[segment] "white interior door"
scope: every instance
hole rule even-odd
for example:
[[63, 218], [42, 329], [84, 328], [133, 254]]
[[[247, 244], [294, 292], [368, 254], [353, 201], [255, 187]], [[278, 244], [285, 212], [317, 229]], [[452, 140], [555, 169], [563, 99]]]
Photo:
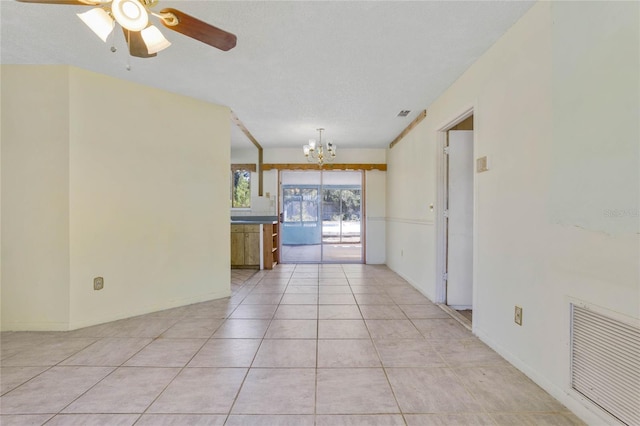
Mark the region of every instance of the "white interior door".
[[447, 304], [455, 309], [472, 309], [473, 259], [473, 131], [449, 131], [448, 182], [448, 235], [447, 268]]

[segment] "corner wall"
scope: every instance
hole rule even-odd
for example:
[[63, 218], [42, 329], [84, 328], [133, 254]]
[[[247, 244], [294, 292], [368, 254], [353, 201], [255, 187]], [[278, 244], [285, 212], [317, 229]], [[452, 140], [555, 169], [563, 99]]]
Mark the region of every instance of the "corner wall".
[[[474, 107], [475, 157], [488, 156], [490, 171], [475, 175], [474, 292], [474, 333], [586, 421], [600, 425], [608, 419], [569, 390], [569, 302], [575, 299], [602, 308], [640, 324], [640, 144], [640, 130], [637, 119], [640, 114], [640, 7], [639, 3], [581, 2], [539, 2], [497, 42], [428, 109], [428, 117], [388, 153], [387, 264], [431, 298], [436, 294], [436, 237], [434, 216], [425, 210], [430, 203], [437, 204], [438, 131], [470, 107]], [[524, 307], [524, 322], [521, 328], [513, 323], [514, 304]], [[413, 244], [418, 252], [407, 259], [406, 244]], [[420, 242], [407, 239], [416, 234]]]
[[[229, 112], [227, 108], [74, 68], [70, 68], [70, 105], [70, 168], [71, 328], [181, 305], [228, 296], [230, 291], [229, 210], [219, 201], [228, 199], [230, 142]], [[105, 277], [105, 289], [97, 292], [91, 288], [94, 276]]]
[[2, 221], [1, 225], [2, 265], [1, 301], [2, 305], [2, 329], [40, 329], [67, 330], [69, 319], [69, 169], [68, 68], [63, 66], [32, 67], [2, 66], [1, 117], [2, 157], [1, 171]]
[[[55, 66], [3, 66], [3, 171], [2, 298], [3, 330], [57, 330], [72, 329], [195, 302], [228, 296], [230, 291], [228, 208], [218, 200], [228, 198], [230, 134], [229, 109], [71, 67]], [[93, 291], [93, 279], [97, 275], [105, 278], [105, 288], [100, 291]], [[63, 128], [33, 125], [33, 117], [55, 123]], [[55, 89], [55, 96], [49, 101], [41, 86]], [[5, 107], [15, 102], [25, 105], [20, 109]], [[41, 320], [41, 312], [57, 312]], [[15, 126], [11, 132], [5, 131], [7, 124]], [[30, 170], [29, 179], [22, 178]]]

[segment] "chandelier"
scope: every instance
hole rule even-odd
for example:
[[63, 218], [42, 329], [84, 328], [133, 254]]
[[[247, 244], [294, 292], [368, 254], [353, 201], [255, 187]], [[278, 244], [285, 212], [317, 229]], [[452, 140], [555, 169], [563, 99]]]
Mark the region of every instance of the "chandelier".
[[326, 129], [322, 128], [318, 128], [319, 136], [318, 140], [310, 139], [308, 145], [304, 145], [303, 149], [305, 157], [307, 158], [308, 162], [315, 162], [321, 167], [325, 162], [332, 162], [336, 156], [336, 146], [331, 142], [327, 142], [326, 149], [322, 143], [322, 132]]

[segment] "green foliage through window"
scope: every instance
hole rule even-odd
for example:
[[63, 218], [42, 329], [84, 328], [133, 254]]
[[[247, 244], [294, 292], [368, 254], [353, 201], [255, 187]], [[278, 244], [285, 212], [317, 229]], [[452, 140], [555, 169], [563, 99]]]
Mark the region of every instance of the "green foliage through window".
[[250, 187], [251, 173], [247, 170], [234, 170], [232, 173], [232, 189], [231, 194], [232, 204], [232, 208], [251, 208], [251, 185]]

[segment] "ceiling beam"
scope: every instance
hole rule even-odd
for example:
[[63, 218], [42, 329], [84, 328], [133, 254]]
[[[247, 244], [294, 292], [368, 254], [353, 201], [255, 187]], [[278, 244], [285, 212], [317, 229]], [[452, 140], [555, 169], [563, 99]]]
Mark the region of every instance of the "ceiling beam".
[[238, 117], [233, 111], [230, 112], [231, 116], [231, 119], [237, 126], [247, 137], [256, 147], [257, 149], [262, 150], [262, 146], [259, 143], [253, 136], [242, 122]]
[[255, 146], [258, 150], [258, 196], [263, 196], [263, 148], [233, 111], [230, 111], [231, 119], [245, 135]]
[[391, 142], [389, 146], [389, 149], [393, 148], [394, 146], [416, 126], [425, 118], [427, 114], [427, 110], [425, 109]]
[[231, 170], [233, 171], [244, 170], [248, 171], [256, 173], [255, 172], [257, 171], [256, 166], [256, 164], [250, 163], [248, 164], [231, 164]]

